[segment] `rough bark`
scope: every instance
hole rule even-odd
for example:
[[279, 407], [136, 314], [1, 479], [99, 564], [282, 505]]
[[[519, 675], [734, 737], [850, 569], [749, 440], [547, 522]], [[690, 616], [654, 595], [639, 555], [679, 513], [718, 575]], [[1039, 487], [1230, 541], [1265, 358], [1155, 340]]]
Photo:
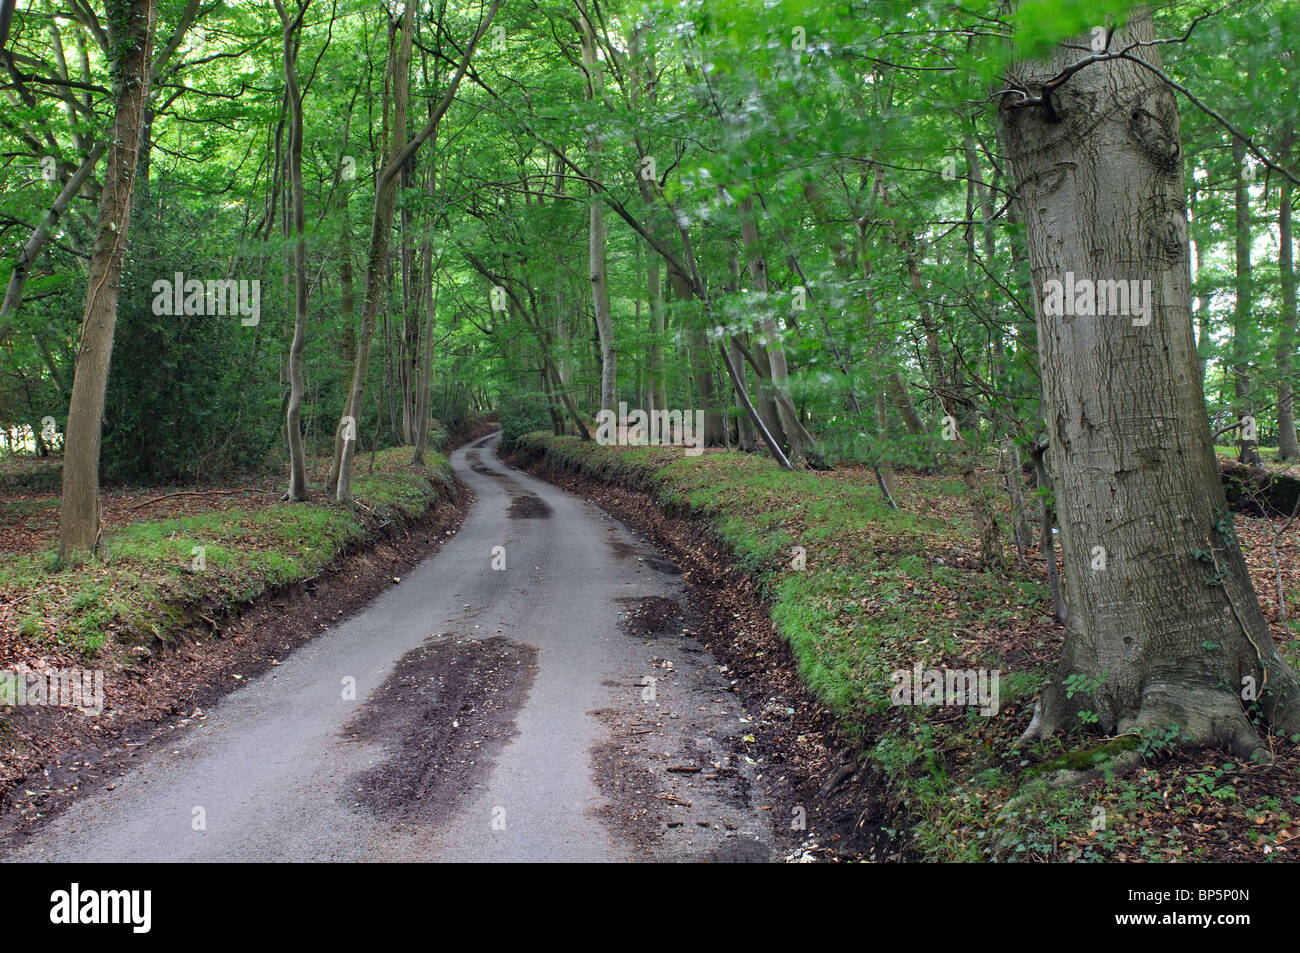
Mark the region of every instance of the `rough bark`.
[[[1007, 84], [1029, 95], [1005, 94], [998, 111], [1020, 195], [1033, 278], [1045, 412], [1070, 607], [1059, 669], [1042, 696], [1029, 736], [1041, 737], [1079, 722], [1078, 711], [1088, 711], [1104, 732], [1180, 727], [1187, 739], [1230, 744], [1247, 754], [1260, 745], [1251, 716], [1285, 727], [1297, 726], [1296, 679], [1277, 656], [1231, 525], [1211, 443], [1192, 332], [1185, 202], [1177, 101], [1158, 75], [1128, 60], [1093, 63], [1044, 91], [1044, 84], [1081, 58], [1064, 44], [1045, 60], [1012, 68]], [[1151, 306], [1144, 321], [1128, 316], [1061, 316], [1043, 306], [1044, 283], [1072, 271], [1079, 279], [1151, 281]], [[1151, 15], [1139, 9], [1112, 41], [1112, 49], [1153, 38]], [[1141, 55], [1158, 66], [1158, 47], [1147, 45]]]

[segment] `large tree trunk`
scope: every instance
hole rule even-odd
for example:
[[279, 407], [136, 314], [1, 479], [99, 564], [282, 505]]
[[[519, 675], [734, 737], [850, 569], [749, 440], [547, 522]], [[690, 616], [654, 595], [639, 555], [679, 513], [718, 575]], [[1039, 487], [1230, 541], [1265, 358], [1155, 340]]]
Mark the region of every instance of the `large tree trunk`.
[[65, 437], [59, 551], [63, 558], [95, 549], [100, 528], [98, 484], [103, 411], [115, 329], [121, 275], [128, 236], [142, 125], [149, 93], [150, 65], [155, 13], [155, 0], [109, 0], [107, 22], [116, 75], [113, 131], [101, 199], [98, 231], [93, 252]]
[[[1173, 92], [1157, 75], [1131, 62], [1115, 60], [1087, 66], [1055, 86], [1042, 104], [1016, 94], [1004, 95], [999, 112], [1019, 190], [1032, 270], [1047, 424], [1070, 607], [1059, 670], [1043, 695], [1027, 737], [1044, 736], [1077, 722], [1079, 710], [1090, 711], [1105, 732], [1180, 726], [1187, 738], [1232, 745], [1248, 754], [1260, 745], [1247, 710], [1257, 695], [1259, 717], [1281, 727], [1296, 725], [1296, 679], [1278, 659], [1231, 525], [1211, 443], [1192, 332], [1185, 205], [1178, 108]], [[1150, 281], [1150, 306], [1144, 315], [1064, 316], [1042, 298], [1046, 281], [1065, 281], [1069, 271], [1078, 279]], [[1081, 57], [1063, 45], [1046, 62], [1018, 64], [1007, 83], [1037, 98], [1045, 83]], [[1139, 10], [1112, 40], [1112, 50], [1153, 39], [1151, 15]], [[1158, 47], [1147, 45], [1140, 54], [1158, 66]]]
[[[352, 502], [351, 471], [372, 344], [379, 310], [384, 294], [391, 226], [395, 206], [399, 169], [391, 169], [400, 152], [405, 136], [409, 80], [408, 72], [413, 32], [412, 5], [408, 0], [402, 23], [399, 49], [392, 61], [391, 78], [393, 86], [394, 117], [389, 150], [384, 159], [385, 172], [378, 177], [372, 220], [363, 303], [362, 324], [348, 397], [336, 434], [336, 447], [341, 449], [332, 472], [337, 472], [337, 484], [333, 489], [337, 502]], [[382, 420], [382, 403], [378, 412]]]

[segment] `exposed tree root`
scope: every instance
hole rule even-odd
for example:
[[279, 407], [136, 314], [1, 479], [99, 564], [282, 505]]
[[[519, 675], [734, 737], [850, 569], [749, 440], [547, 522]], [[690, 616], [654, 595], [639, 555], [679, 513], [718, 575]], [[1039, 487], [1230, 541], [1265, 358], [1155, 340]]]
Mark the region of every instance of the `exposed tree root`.
[[[1276, 659], [1263, 683], [1261, 699], [1250, 709], [1237, 694], [1223, 687], [1190, 685], [1185, 682], [1151, 681], [1144, 685], [1136, 712], [1102, 719], [1102, 727], [1122, 733], [1164, 732], [1171, 727], [1179, 728], [1182, 747], [1221, 745], [1229, 748], [1240, 757], [1271, 761], [1273, 752], [1261, 730], [1287, 733], [1300, 730], [1300, 682], [1287, 666]], [[1058, 682], [1048, 686], [1036, 703], [1030, 724], [1016, 743], [1016, 747], [1050, 738], [1053, 734], [1079, 725], [1078, 709], [1088, 707], [1080, 700], [1071, 701]]]

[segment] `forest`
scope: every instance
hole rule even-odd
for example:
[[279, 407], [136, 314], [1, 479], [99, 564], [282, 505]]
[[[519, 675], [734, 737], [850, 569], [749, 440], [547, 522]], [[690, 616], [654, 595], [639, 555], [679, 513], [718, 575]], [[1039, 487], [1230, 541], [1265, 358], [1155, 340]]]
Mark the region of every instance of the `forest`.
[[[993, 744], [1001, 772], [1022, 757], [1056, 773], [1048, 791], [1121, 784], [1092, 770], [1103, 756], [1121, 773], [1175, 764], [1222, 791], [1224, 765], [1300, 764], [1299, 579], [1300, 446], [1295, 415], [1297, 296], [1293, 219], [1300, 179], [1300, 2], [1245, 2], [782, 0], [0, 0], [0, 513], [0, 664], [49, 656], [107, 665], [161, 616], [139, 589], [93, 623], [74, 622], [168, 563], [166, 598], [214, 598], [182, 570], [222, 508], [275, 520], [285, 546], [312, 529], [337, 547], [385, 518], [410, 467], [430, 473], [430, 501], [456, 482], [443, 455], [499, 422], [501, 454], [547, 470], [672, 497], [667, 515], [708, 517], [739, 568], [757, 577], [802, 687], [839, 722], [844, 750], [872, 750], [892, 793], [871, 795], [919, 824], [904, 857], [986, 859], [1020, 851], [1046, 859], [1146, 859], [1149, 851], [1090, 823], [1092, 801], [1057, 805], [1086, 819], [1076, 833], [990, 848], [955, 844], [941, 802], [977, 772], [961, 770], [935, 788], [903, 747], [935, 738], [923, 712], [899, 718], [887, 672], [905, 672], [920, 704], [923, 670], [947, 662], [1004, 674], [997, 742], [969, 721], [945, 748]], [[1285, 776], [1269, 789], [1270, 853], [1296, 834]], [[231, 555], [230, 572], [273, 588], [291, 577]], [[255, 591], [232, 577], [219, 584], [222, 611]], [[270, 560], [252, 527], [244, 556]], [[1182, 832], [1149, 850], [1183, 851]]]

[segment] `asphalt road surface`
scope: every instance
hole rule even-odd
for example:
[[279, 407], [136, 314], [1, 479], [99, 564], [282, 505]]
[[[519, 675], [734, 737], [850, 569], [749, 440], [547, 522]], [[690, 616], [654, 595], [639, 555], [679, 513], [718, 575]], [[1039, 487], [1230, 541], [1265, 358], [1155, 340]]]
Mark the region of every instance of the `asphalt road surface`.
[[454, 452], [451, 464], [478, 497], [458, 534], [360, 612], [322, 634], [167, 738], [150, 746], [113, 785], [86, 793], [3, 859], [14, 861], [531, 861], [770, 860], [778, 856], [755, 765], [742, 755], [747, 716], [716, 660], [690, 635], [694, 620], [678, 571], [650, 546], [592, 504], [504, 465], [493, 452], [500, 436], [493, 435]]

